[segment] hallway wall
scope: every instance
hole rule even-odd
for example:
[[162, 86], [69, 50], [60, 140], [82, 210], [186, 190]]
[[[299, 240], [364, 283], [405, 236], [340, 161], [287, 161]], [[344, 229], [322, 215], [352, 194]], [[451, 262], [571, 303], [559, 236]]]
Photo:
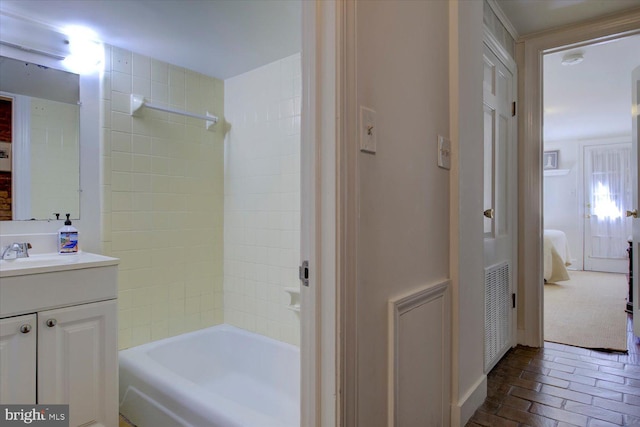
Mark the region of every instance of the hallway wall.
[[[449, 136], [449, 49], [448, 44], [449, 2], [404, 1], [400, 2], [359, 2], [355, 11], [356, 47], [352, 50], [356, 63], [357, 108], [363, 106], [376, 112], [375, 128], [378, 151], [374, 154], [362, 152], [358, 154], [359, 210], [357, 256], [357, 338], [358, 418], [360, 426], [378, 426], [386, 423], [388, 413], [389, 364], [387, 346], [389, 300], [419, 288], [442, 282], [449, 278], [449, 172], [437, 166], [437, 134]], [[401, 413], [402, 417], [416, 416], [415, 425], [422, 423], [429, 417], [436, 423], [446, 423], [449, 414], [443, 414], [437, 403], [444, 391], [438, 387], [449, 381], [449, 375], [441, 370], [440, 359], [428, 357], [419, 364], [421, 368], [415, 375], [433, 375], [428, 384], [409, 384], [408, 388], [433, 393], [431, 401], [409, 406], [411, 413]], [[425, 333], [406, 336], [421, 346], [425, 337], [441, 328], [442, 324], [424, 325]], [[442, 348], [443, 355], [448, 354], [449, 348]]]

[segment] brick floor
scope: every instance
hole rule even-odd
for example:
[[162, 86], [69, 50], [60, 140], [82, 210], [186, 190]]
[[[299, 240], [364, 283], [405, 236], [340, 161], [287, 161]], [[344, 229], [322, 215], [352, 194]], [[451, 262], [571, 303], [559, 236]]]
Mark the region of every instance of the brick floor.
[[518, 346], [510, 350], [488, 375], [488, 389], [487, 398], [468, 423], [466, 427], [491, 426], [544, 426], [555, 427], [576, 426], [595, 427], [640, 425], [640, 346], [632, 332], [632, 320], [629, 316], [627, 327], [628, 343], [628, 354], [599, 352], [587, 349], [546, 342], [543, 348], [533, 348]]

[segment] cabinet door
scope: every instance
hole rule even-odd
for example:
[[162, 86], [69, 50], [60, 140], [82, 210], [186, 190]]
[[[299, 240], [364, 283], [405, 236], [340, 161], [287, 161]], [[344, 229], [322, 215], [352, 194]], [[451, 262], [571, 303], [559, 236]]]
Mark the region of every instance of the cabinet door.
[[117, 347], [116, 300], [106, 301], [40, 312], [38, 314], [39, 333], [38, 338], [38, 404], [69, 404], [70, 426], [88, 425], [99, 426], [118, 426], [117, 389]]
[[0, 319], [0, 404], [36, 404], [36, 350], [37, 338], [35, 313], [22, 316]]

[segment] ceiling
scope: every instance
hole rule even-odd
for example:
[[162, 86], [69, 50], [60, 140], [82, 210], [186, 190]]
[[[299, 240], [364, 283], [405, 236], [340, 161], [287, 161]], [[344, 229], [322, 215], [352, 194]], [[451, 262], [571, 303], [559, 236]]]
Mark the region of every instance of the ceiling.
[[513, 25], [520, 36], [560, 27], [628, 9], [640, 7], [640, 0], [495, 0]]
[[[640, 36], [634, 36], [622, 40], [544, 55], [544, 140], [548, 142], [626, 136], [631, 134], [631, 70], [640, 65]], [[495, 0], [520, 36], [528, 35], [627, 10], [640, 7], [640, 0]], [[581, 51], [584, 55], [584, 61], [578, 65], [566, 66], [561, 64], [562, 55]]]
[[[222, 79], [237, 75], [301, 51], [301, 0], [28, 0], [0, 0], [0, 9], [61, 28], [71, 24], [88, 26], [97, 32], [98, 37], [107, 43]], [[629, 106], [630, 69], [640, 64], [638, 37], [631, 40], [582, 48], [586, 61], [573, 67], [560, 66], [558, 58], [562, 53], [547, 56], [545, 63], [545, 136], [548, 140], [573, 139], [630, 133]], [[496, 0], [521, 36], [640, 6], [639, 0]]]
[[223, 79], [243, 73], [300, 51], [301, 41], [301, 0], [65, 0], [0, 0], [1, 10], [60, 28], [72, 25], [82, 25], [94, 29], [100, 41], [208, 75]]
[[[557, 141], [600, 138], [631, 135], [631, 73], [633, 69], [640, 66], [640, 35], [551, 54], [544, 55], [544, 141]], [[579, 52], [583, 53], [584, 61], [575, 65], [562, 65], [562, 56]]]

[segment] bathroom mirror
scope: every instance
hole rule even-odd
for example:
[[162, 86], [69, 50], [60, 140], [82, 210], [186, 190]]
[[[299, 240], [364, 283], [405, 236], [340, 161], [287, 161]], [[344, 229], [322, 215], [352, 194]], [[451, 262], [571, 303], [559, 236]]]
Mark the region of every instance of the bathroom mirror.
[[79, 219], [80, 199], [79, 159], [80, 133], [79, 75], [28, 62], [0, 56], [0, 220], [44, 220], [55, 218], [54, 213], [66, 214], [70, 212], [73, 219]]

